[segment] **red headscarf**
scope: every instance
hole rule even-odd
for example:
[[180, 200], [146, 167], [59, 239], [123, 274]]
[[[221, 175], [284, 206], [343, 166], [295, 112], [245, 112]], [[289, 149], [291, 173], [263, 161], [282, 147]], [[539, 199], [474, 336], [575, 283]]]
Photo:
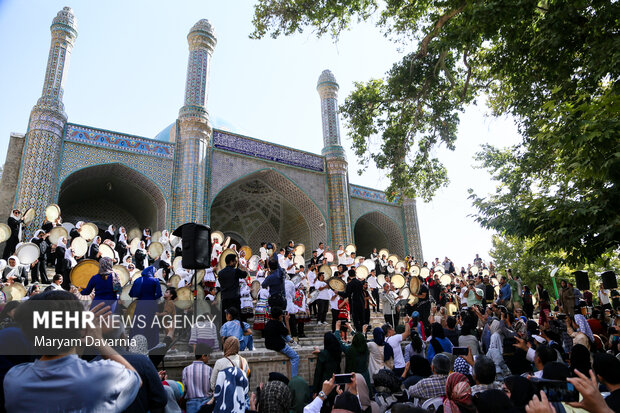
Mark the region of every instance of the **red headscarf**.
[[446, 382], [446, 395], [443, 402], [444, 413], [457, 413], [474, 411], [475, 409], [472, 400], [471, 386], [466, 376], [455, 371], [454, 373], [450, 374]]

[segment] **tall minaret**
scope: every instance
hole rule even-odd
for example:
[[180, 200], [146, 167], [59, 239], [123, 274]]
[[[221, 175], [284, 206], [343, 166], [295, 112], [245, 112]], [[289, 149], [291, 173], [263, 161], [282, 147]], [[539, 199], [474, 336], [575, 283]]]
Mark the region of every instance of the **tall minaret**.
[[31, 207], [35, 208], [37, 217], [31, 226], [40, 225], [44, 216], [44, 210], [47, 205], [54, 202], [55, 189], [60, 158], [64, 128], [67, 120], [62, 99], [69, 60], [74, 43], [77, 37], [77, 24], [71, 8], [65, 6], [53, 20], [51, 27], [51, 43], [42, 94], [31, 112], [25, 146], [22, 157], [22, 166], [19, 179], [18, 194], [14, 206], [23, 210]]
[[208, 20], [202, 19], [193, 26], [188, 35], [189, 53], [184, 105], [179, 112], [179, 130], [175, 160], [178, 169], [175, 187], [174, 202], [172, 221], [174, 228], [187, 222], [204, 223], [206, 219], [205, 202], [208, 193], [207, 182], [208, 152], [212, 142], [212, 128], [209, 122], [207, 108], [207, 89], [211, 58], [217, 41], [214, 28]]
[[408, 254], [413, 255], [418, 262], [424, 262], [418, 220], [417, 213], [416, 200], [411, 198], [404, 198], [403, 203], [403, 208], [405, 223], [407, 246], [408, 244]]
[[326, 157], [327, 186], [330, 212], [331, 240], [334, 249], [340, 244], [345, 245], [353, 241], [353, 237], [350, 216], [348, 174], [348, 165], [343, 147], [341, 146], [338, 113], [338, 105], [337, 98], [339, 86], [330, 70], [324, 70], [318, 80], [317, 87], [321, 100], [322, 123], [324, 146], [322, 153]]

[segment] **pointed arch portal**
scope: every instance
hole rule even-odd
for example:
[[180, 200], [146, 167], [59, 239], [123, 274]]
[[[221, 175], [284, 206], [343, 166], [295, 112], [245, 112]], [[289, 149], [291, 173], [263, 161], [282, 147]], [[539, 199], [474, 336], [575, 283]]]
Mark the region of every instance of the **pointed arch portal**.
[[128, 229], [133, 228], [151, 228], [156, 231], [165, 228], [166, 214], [166, 202], [165, 197], [160, 188], [149, 178], [129, 167], [119, 163], [87, 167], [74, 172], [63, 181], [59, 191], [58, 201], [64, 221], [75, 223], [80, 220], [93, 222], [102, 227], [106, 227], [111, 224], [117, 226], [124, 226]]
[[230, 235], [232, 239], [240, 243], [245, 241], [257, 255], [261, 242], [276, 242], [279, 248], [291, 239], [297, 244], [302, 242], [306, 247], [306, 258], [310, 258], [312, 249], [317, 247], [319, 242], [326, 242], [327, 229], [325, 219], [317, 206], [292, 180], [276, 170], [266, 169], [241, 178], [228, 185], [214, 197], [210, 210], [210, 225], [212, 229], [221, 231]]
[[358, 256], [370, 257], [369, 256], [373, 248], [381, 249], [386, 247], [390, 252], [398, 255], [402, 258], [405, 254], [405, 248], [403, 232], [399, 226], [388, 216], [378, 211], [374, 211], [362, 215], [356, 222], [354, 228], [354, 235]]

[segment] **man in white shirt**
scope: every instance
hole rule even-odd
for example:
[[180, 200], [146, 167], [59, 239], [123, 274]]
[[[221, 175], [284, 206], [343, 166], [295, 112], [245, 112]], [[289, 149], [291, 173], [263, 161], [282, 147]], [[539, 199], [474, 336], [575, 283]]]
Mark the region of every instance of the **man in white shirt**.
[[259, 250], [260, 260], [264, 262], [264, 261], [268, 259], [268, 253], [266, 248], [266, 244], [265, 242], [261, 242], [261, 246]]
[[294, 284], [291, 280], [287, 279], [285, 282], [286, 308], [289, 315], [289, 320], [290, 334], [293, 339], [298, 337], [296, 315], [298, 311], [298, 307], [294, 305], [293, 300], [296, 294], [296, 289]]
[[293, 257], [293, 252], [289, 251], [286, 257], [285, 262], [285, 267], [283, 267], [289, 276], [290, 277], [294, 276], [298, 271], [297, 271]]
[[332, 315], [332, 332], [335, 332], [336, 328], [336, 323], [338, 320], [339, 313], [340, 311], [338, 305], [339, 299], [339, 295], [334, 292], [334, 291], [330, 289], [329, 291], [330, 293], [330, 298], [329, 300], [331, 313]]
[[405, 366], [405, 362], [401, 346], [401, 342], [407, 339], [410, 335], [410, 328], [409, 323], [410, 319], [409, 315], [404, 317], [405, 331], [401, 334], [396, 334], [393, 325], [385, 324], [382, 328], [386, 334], [386, 344], [388, 344], [392, 347], [394, 355], [394, 367], [393, 371], [399, 378], [404, 371]]
[[317, 253], [317, 257], [319, 261], [322, 259], [325, 251], [324, 246], [325, 245], [321, 242], [318, 247], [316, 251]]
[[371, 294], [371, 295], [376, 304], [375, 311], [380, 311], [379, 306], [380, 308], [379, 291], [379, 287], [374, 269], [372, 270], [371, 270], [369, 275], [367, 279], [369, 290], [370, 288]]
[[317, 324], [327, 324], [325, 320], [329, 300], [331, 296], [331, 290], [328, 286], [324, 281], [324, 274], [321, 272], [318, 273], [318, 278], [315, 282], [315, 289], [319, 291], [318, 298], [317, 296], [318, 307]]
[[339, 245], [339, 247], [337, 253], [338, 265], [348, 265], [346, 264], [347, 258], [348, 258], [345, 250], [343, 245]]
[[610, 309], [611, 311], [610, 294], [610, 290], [608, 289], [604, 289], [603, 285], [601, 283], [599, 286], [598, 294], [597, 292], [598, 299], [600, 303], [603, 307], [605, 309]]
[[279, 254], [277, 255], [278, 261], [280, 268], [286, 272], [287, 267], [286, 264], [285, 259], [286, 261], [285, 251], [282, 247], [279, 251]]

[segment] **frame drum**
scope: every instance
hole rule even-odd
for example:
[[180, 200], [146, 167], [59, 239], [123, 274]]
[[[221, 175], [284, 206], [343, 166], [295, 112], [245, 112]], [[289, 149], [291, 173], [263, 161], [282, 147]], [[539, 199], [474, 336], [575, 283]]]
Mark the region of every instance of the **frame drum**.
[[89, 241], [93, 240], [98, 234], [99, 233], [99, 229], [96, 224], [92, 223], [87, 223], [82, 225], [79, 232], [80, 232], [80, 236]]
[[224, 249], [228, 248], [228, 245], [229, 247], [231, 241], [231, 237], [229, 236], [227, 236], [222, 245], [222, 246]]
[[356, 246], [354, 244], [350, 244], [345, 247], [345, 251], [348, 256], [352, 255], [350, 254], [356, 252]]
[[205, 269], [196, 269], [194, 273], [190, 282], [190, 289], [194, 289], [194, 282], [196, 282], [197, 289], [199, 290], [202, 288], [197, 288], [200, 287], [205, 275]]
[[395, 272], [398, 273], [402, 274], [405, 272], [406, 264], [404, 261], [398, 261], [395, 265]]
[[81, 257], [85, 256], [88, 251], [88, 244], [86, 240], [80, 236], [73, 239], [71, 243], [71, 248], [73, 251], [75, 256], [80, 257]]
[[130, 229], [130, 230], [128, 233], [128, 234], [127, 238], [132, 240], [136, 238], [141, 239], [142, 235], [142, 231], [140, 231], [140, 229], [133, 227], [135, 228]]
[[379, 258], [381, 258], [385, 255], [386, 258], [390, 256], [389, 250], [384, 248], [384, 249], [379, 250], [378, 255]]
[[99, 264], [97, 260], [88, 259], [80, 262], [71, 270], [70, 274], [70, 278], [71, 284], [77, 287], [81, 290], [85, 288], [88, 284], [91, 278], [99, 272]]
[[129, 249], [132, 255], [135, 255], [135, 253], [139, 246], [140, 240], [141, 242], [140, 238], [135, 238], [133, 239], [132, 239], [129, 245]]
[[23, 218], [24, 224], [29, 225], [34, 219], [36, 214], [34, 208], [30, 208], [24, 213]]
[[33, 243], [27, 242], [29, 243], [22, 243], [17, 249], [15, 254], [19, 260], [22, 265], [30, 265], [38, 259], [40, 255], [40, 251], [39, 246]]
[[362, 264], [364, 266], [368, 269], [369, 272], [376, 269], [376, 266], [375, 261], [374, 261], [370, 259], [366, 259]]
[[305, 252], [305, 245], [300, 243], [301, 244], [299, 244], [295, 246], [293, 251], [295, 256], [303, 256]]
[[251, 295], [253, 299], [257, 299], [258, 295], [259, 292], [261, 288], [261, 284], [258, 280], [254, 280], [251, 284], [250, 288], [251, 292]]
[[47, 221], [52, 222], [54, 222], [60, 215], [60, 207], [56, 204], [50, 204], [50, 205], [46, 207], [45, 214]]
[[296, 266], [299, 268], [302, 266], [306, 267], [305, 266], [305, 260], [303, 256], [304, 255], [295, 255], [294, 259], [293, 260]]
[[356, 277], [362, 280], [366, 279], [368, 277], [369, 273], [369, 271], [367, 267], [363, 265], [361, 265], [356, 268]]
[[256, 271], [258, 270], [258, 266], [260, 261], [260, 257], [257, 255], [253, 255], [248, 261], [248, 266], [247, 268], [251, 271]]
[[12, 232], [10, 228], [7, 224], [3, 223], [0, 223], [0, 243], [4, 242], [10, 238]]
[[217, 240], [220, 245], [223, 243], [224, 239], [224, 234], [220, 231], [213, 231], [211, 234], [211, 239], [212, 245], [216, 239]]
[[420, 286], [420, 281], [418, 277], [412, 277], [410, 280], [409, 285], [409, 289], [411, 294], [418, 294]]
[[492, 277], [490, 278], [490, 282], [495, 288], [495, 286], [499, 286], [499, 282], [497, 278], [496, 277]]
[[424, 267], [420, 269], [420, 276], [422, 276], [424, 278], [428, 277], [430, 275], [430, 271], [429, 268], [425, 267]]
[[59, 227], [54, 227], [50, 232], [49, 239], [51, 244], [57, 245], [59, 239], [62, 237], [68, 238], [68, 234], [67, 230], [63, 227], [61, 226], [57, 226]]
[[171, 276], [168, 281], [172, 287], [177, 288], [178, 285], [181, 279], [180, 276], [175, 274], [176, 275]]
[[21, 301], [21, 299], [25, 297], [27, 293], [27, 291], [23, 284], [18, 282], [15, 282], [9, 286], [4, 288], [9, 290], [9, 294], [6, 294], [11, 296], [11, 301]]
[[326, 263], [319, 268], [319, 272], [323, 272], [324, 274], [324, 281], [326, 281], [332, 277], [332, 269]]
[[408, 300], [411, 294], [410, 295], [410, 291], [408, 287], [403, 287], [399, 293], [399, 294], [403, 300]]
[[149, 256], [154, 260], [160, 258], [164, 250], [164, 248], [162, 244], [156, 241], [155, 242], [151, 242], [147, 250]]
[[118, 276], [120, 280], [121, 285], [124, 286], [129, 283], [130, 279], [129, 271], [123, 266], [118, 264], [113, 266], [113, 270]]
[[109, 245], [102, 243], [99, 247], [99, 252], [101, 255], [101, 257], [106, 257], [110, 258], [114, 260], [115, 256], [114, 251]]
[[489, 276], [490, 272], [487, 268], [486, 268], [481, 271], [482, 276], [487, 277], [485, 276]]
[[178, 256], [173, 260], [172, 267], [175, 273], [179, 270], [177, 269], [180, 268], [182, 263], [182, 256]]
[[334, 256], [333, 252], [329, 251], [325, 251], [327, 252], [324, 252], [324, 256], [329, 263], [333, 262], [334, 260]]
[[434, 273], [439, 273], [443, 274], [445, 271], [444, 267], [439, 265], [433, 268]]
[[245, 252], [245, 256], [246, 260], [250, 258], [252, 255], [252, 249], [248, 246], [246, 245], [241, 247], [239, 252], [243, 251]]
[[409, 271], [411, 275], [417, 277], [419, 274], [420, 276], [420, 267], [416, 265], [412, 265], [410, 268], [410, 271]]
[[120, 295], [120, 299], [119, 300], [124, 307], [129, 307], [131, 303], [132, 303], [134, 299], [128, 295], [132, 287], [132, 283], [129, 283], [124, 286]]
[[382, 286], [386, 283], [385, 279], [385, 275], [384, 274], [380, 274], [377, 278], [377, 282], [380, 287], [384, 287]]
[[183, 287], [177, 290], [177, 299], [175, 303], [177, 307], [185, 310], [189, 309], [192, 305], [193, 301], [193, 295], [191, 289], [188, 287]]
[[447, 314], [450, 316], [454, 314], [456, 312], [458, 312], [458, 307], [456, 303], [452, 302], [447, 302], [446, 305]]
[[327, 283], [330, 288], [337, 292], [343, 292], [346, 290], [346, 286], [345, 282], [338, 278], [334, 277], [332, 277]]
[[402, 275], [398, 274], [394, 274], [391, 278], [392, 286], [393, 284], [394, 288], [400, 289], [401, 288], [405, 285], [405, 279]]
[[443, 274], [440, 278], [440, 283], [442, 286], [446, 286], [450, 284], [452, 281], [452, 276], [449, 274]]
[[479, 268], [475, 265], [474, 265], [469, 269], [472, 273], [472, 275], [477, 275], [479, 271]]
[[172, 234], [170, 234], [169, 237], [169, 242], [172, 247], [172, 248], [176, 248], [176, 247], [179, 243], [181, 240], [181, 238], [176, 236]]

